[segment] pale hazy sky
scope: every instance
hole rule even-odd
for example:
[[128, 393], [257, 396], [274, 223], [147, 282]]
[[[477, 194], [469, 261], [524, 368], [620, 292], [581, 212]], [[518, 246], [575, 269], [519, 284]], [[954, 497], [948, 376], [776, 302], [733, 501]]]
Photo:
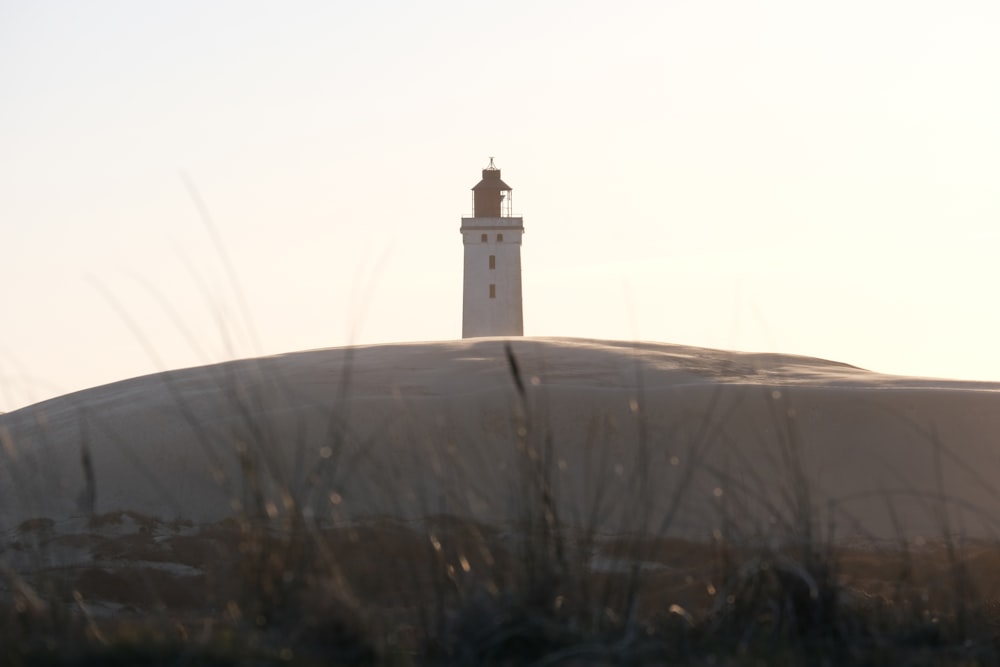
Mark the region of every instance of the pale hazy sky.
[[[230, 358], [356, 343], [455, 339], [461, 332], [462, 215], [469, 215], [471, 189], [492, 154], [514, 192], [515, 214], [524, 215], [523, 278], [526, 334], [651, 340], [733, 349], [808, 354], [893, 373], [1000, 380], [1000, 259], [1000, 3], [963, 1], [728, 1], [274, 2], [0, 0], [0, 411], [68, 391], [151, 372]], [[181, 173], [200, 191], [242, 290], [255, 334], [248, 335], [240, 304]]]

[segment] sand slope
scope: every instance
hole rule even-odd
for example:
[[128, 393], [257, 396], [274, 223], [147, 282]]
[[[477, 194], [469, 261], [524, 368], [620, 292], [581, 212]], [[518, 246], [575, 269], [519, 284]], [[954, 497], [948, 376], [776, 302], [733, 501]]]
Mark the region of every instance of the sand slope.
[[644, 531], [702, 538], [717, 530], [748, 535], [835, 524], [838, 538], [938, 535], [945, 528], [982, 536], [1000, 533], [1000, 385], [884, 376], [842, 364], [794, 356], [744, 354], [663, 344], [531, 338], [510, 341], [526, 392], [522, 401], [500, 338], [318, 350], [150, 375], [68, 395], [0, 416], [0, 530], [9, 535], [25, 521], [46, 518], [68, 525], [92, 514], [126, 511], [142, 516], [209, 524], [241, 511], [283, 517], [294, 506], [321, 522], [336, 523], [370, 516], [417, 517], [451, 514], [504, 524], [519, 518], [538, 492], [537, 474], [550, 475], [561, 520], [609, 533]]

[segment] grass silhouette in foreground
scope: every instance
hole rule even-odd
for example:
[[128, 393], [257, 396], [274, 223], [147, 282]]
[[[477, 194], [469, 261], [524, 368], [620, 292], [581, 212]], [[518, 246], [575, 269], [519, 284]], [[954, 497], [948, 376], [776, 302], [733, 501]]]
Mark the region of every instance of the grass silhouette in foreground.
[[[719, 399], [701, 416], [679, 459], [677, 481], [667, 487], [650, 477], [649, 459], [667, 435], [647, 429], [641, 377], [631, 409], [635, 422], [628, 496], [612, 496], [600, 481], [587, 488], [584, 503], [565, 516], [555, 439], [548, 427], [545, 406], [508, 342], [502, 352], [515, 398], [510, 409], [514, 523], [503, 525], [433, 511], [434, 498], [421, 498], [421, 519], [407, 521], [390, 514], [349, 521], [320, 521], [308, 500], [325, 497], [334, 516], [347, 499], [335, 491], [338, 468], [352, 466], [349, 410], [331, 411], [319, 462], [296, 484], [274, 452], [305, 447], [304, 442], [278, 442], [262, 415], [265, 400], [223, 369], [219, 385], [240, 418], [227, 435], [199, 423], [177, 387], [168, 387], [212, 461], [234, 455], [239, 475], [219, 478], [236, 510], [233, 518], [201, 525], [166, 521], [125, 511], [89, 516], [87, 547], [123, 566], [91, 568], [68, 582], [54, 570], [24, 575], [5, 564], [6, 587], [0, 599], [0, 646], [4, 663], [17, 665], [134, 664], [634, 665], [919, 664], [985, 665], [1000, 662], [996, 636], [1000, 610], [979, 592], [994, 589], [1000, 574], [1000, 543], [959, 540], [951, 528], [944, 478], [927, 502], [940, 515], [940, 537], [915, 545], [901, 535], [893, 545], [851, 547], [834, 541], [834, 525], [821, 525], [793, 414], [779, 397], [770, 397], [780, 480], [755, 480], [752, 468], [706, 471], [720, 482], [718, 528], [708, 541], [677, 537], [673, 524], [717, 440], [727, 409]], [[21, 523], [0, 562], [65, 547], [51, 520], [39, 517]], [[610, 467], [597, 421], [577, 448], [598, 468]], [[598, 528], [610, 505], [624, 512], [630, 529], [607, 535]], [[774, 520], [763, 526], [746, 518], [747, 505], [766, 506]], [[408, 499], [392, 497], [392, 479], [374, 480], [400, 508]], [[939, 471], [942, 446], [930, 433], [927, 440]], [[338, 410], [350, 400], [350, 373], [345, 373]], [[655, 519], [648, 511], [655, 496], [667, 509]], [[768, 496], [754, 491], [764, 481], [779, 492]]]

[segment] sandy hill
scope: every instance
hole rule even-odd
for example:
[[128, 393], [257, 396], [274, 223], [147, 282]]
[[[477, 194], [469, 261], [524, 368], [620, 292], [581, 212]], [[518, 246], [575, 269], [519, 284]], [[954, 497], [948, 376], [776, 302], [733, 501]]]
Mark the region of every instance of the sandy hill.
[[540, 488], [553, 493], [561, 520], [607, 533], [654, 531], [701, 537], [723, 528], [751, 534], [801, 527], [808, 518], [825, 529], [833, 522], [838, 536], [878, 538], [939, 534], [943, 528], [987, 536], [996, 533], [1000, 502], [994, 483], [1000, 476], [1000, 385], [885, 376], [837, 363], [796, 356], [747, 354], [652, 343], [526, 338], [508, 343], [519, 372], [515, 377], [502, 338], [320, 350], [232, 362], [141, 377], [68, 395], [0, 416], [0, 530], [10, 531], [29, 519], [65, 520], [122, 511], [169, 520], [210, 522], [250, 511], [279, 518], [300, 508], [309, 518], [334, 523], [375, 516], [411, 518], [447, 514], [503, 523], [515, 520]]

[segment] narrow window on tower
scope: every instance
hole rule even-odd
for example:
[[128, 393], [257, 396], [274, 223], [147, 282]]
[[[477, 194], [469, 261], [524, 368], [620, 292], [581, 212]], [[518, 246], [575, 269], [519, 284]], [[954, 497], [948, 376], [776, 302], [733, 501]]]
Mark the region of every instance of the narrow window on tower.
[[495, 284], [490, 284], [489, 287], [489, 295], [491, 299], [495, 299], [496, 297], [496, 288]]
[[488, 238], [488, 235], [484, 233], [484, 234], [481, 235], [481, 242], [487, 242]]
[[496, 240], [499, 242], [502, 242], [503, 240], [503, 235], [502, 233], [498, 233], [497, 236]]
[[495, 255], [490, 255], [489, 258], [489, 269], [494, 270], [496, 267], [496, 259]]

